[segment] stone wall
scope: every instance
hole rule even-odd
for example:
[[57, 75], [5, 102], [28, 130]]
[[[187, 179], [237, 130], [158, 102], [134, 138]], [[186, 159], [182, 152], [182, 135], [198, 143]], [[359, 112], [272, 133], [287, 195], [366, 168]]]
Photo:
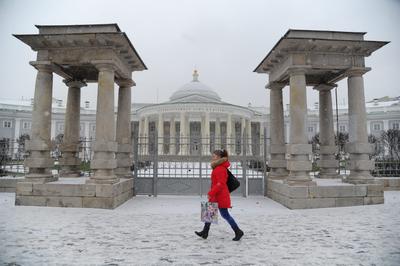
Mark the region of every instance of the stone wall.
[[307, 186], [289, 186], [281, 180], [269, 180], [267, 188], [267, 196], [274, 200], [291, 209], [323, 208], [332, 207], [340, 207], [361, 205], [380, 204], [384, 203], [383, 184], [372, 184], [354, 185], [350, 184], [342, 185], [340, 183], [336, 185], [333, 183], [329, 185]]
[[17, 184], [16, 193], [15, 205], [34, 206], [64, 207], [93, 208], [114, 209], [129, 199], [133, 196], [133, 179], [121, 179], [120, 182], [113, 184], [73, 184], [63, 183], [64, 179], [57, 182], [53, 182], [41, 184], [28, 182], [21, 182]]

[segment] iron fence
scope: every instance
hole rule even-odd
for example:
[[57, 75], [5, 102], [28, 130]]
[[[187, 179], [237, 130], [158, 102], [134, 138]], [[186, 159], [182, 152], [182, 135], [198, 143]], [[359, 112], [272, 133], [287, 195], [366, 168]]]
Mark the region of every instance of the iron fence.
[[133, 156], [134, 160], [134, 172], [136, 193], [153, 195], [164, 194], [195, 194], [204, 195], [208, 190], [210, 183], [210, 177], [212, 170], [210, 165], [211, 155], [214, 150], [223, 148], [228, 151], [231, 165], [230, 170], [242, 183], [241, 188], [236, 193], [245, 196], [249, 194], [262, 194], [267, 167], [266, 162], [266, 157], [265, 140], [258, 140], [253, 142], [245, 137], [241, 138], [225, 138], [221, 139], [209, 138], [202, 138], [201, 136], [179, 137], [172, 139], [168, 137], [158, 137], [156, 133], [147, 137], [142, 137], [134, 136], [133, 140], [134, 144]]

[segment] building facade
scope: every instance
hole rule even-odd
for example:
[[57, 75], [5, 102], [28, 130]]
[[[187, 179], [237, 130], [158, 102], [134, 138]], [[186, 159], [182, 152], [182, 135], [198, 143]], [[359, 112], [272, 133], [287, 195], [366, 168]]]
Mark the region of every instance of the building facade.
[[[199, 80], [197, 71], [194, 71], [192, 81], [184, 85], [173, 93], [168, 101], [159, 104], [147, 103], [132, 103], [131, 122], [132, 132], [140, 138], [145, 139], [157, 133], [160, 154], [171, 155], [188, 155], [207, 154], [209, 150], [200, 150], [200, 140], [207, 140], [211, 151], [213, 148], [227, 147], [231, 154], [240, 154], [240, 142], [245, 134], [251, 143], [248, 153], [256, 155], [260, 155], [263, 151], [259, 147], [264, 137], [269, 138], [269, 108], [261, 106], [241, 106], [228, 103], [223, 101], [216, 91], [204, 84]], [[32, 122], [32, 99], [0, 99], [0, 139], [18, 139], [21, 135], [30, 134]], [[384, 130], [400, 128], [400, 96], [395, 98], [385, 97], [366, 102], [368, 134], [379, 136]], [[96, 110], [94, 105], [87, 101], [81, 106], [80, 117], [80, 138], [95, 139], [96, 121]], [[64, 133], [64, 125], [66, 106], [62, 100], [53, 99], [52, 112], [51, 135], [52, 139]], [[342, 104], [337, 108], [333, 106], [335, 132], [348, 132], [349, 122], [347, 106]], [[310, 140], [319, 130], [319, 112], [318, 103], [308, 107], [307, 133]], [[289, 143], [289, 106], [285, 105], [284, 111], [285, 129], [285, 142]], [[337, 124], [336, 113], [338, 113], [338, 124]], [[179, 145], [186, 141], [186, 145]]]

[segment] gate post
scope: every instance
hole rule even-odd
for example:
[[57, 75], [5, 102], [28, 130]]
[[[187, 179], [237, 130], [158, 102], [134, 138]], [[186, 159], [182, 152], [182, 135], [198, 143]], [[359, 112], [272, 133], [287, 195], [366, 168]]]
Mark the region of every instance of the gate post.
[[202, 183], [202, 158], [203, 144], [203, 140], [204, 139], [200, 138], [199, 149], [200, 150], [199, 157], [199, 177], [200, 188], [199, 190], [200, 196], [201, 198], [203, 194]]
[[134, 170], [133, 168], [134, 185], [133, 190], [133, 195], [136, 195], [136, 186], [138, 178], [139, 162], [139, 145], [140, 145], [138, 132], [136, 131], [132, 131], [133, 133], [133, 142], [131, 143], [134, 143], [133, 148]]
[[242, 148], [242, 161], [241, 159], [242, 165], [242, 184], [243, 189], [242, 191], [243, 197], [247, 197], [248, 195], [248, 181], [246, 173], [247, 165], [247, 160], [246, 156], [247, 148], [247, 143], [246, 134], [244, 131], [243, 135]]
[[267, 139], [268, 141], [267, 134], [267, 130], [265, 126], [263, 129], [264, 134], [263, 137], [263, 145], [262, 147], [264, 152], [263, 153], [263, 160], [262, 164], [263, 170], [263, 195], [266, 196], [267, 194], [268, 189], [268, 185], [267, 166], [266, 164], [267, 160]]
[[156, 197], [157, 197], [158, 191], [157, 192], [158, 180], [158, 133], [157, 129], [154, 133], [153, 139], [154, 147], [153, 155], [151, 156], [153, 159], [153, 196]]

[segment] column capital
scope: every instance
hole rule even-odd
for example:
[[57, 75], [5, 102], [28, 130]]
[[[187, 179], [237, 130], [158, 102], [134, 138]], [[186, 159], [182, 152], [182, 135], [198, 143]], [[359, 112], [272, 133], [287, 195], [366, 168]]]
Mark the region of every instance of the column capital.
[[30, 64], [31, 65], [39, 71], [47, 72], [52, 73], [53, 71], [53, 66], [51, 61], [31, 61]]
[[325, 83], [323, 84], [319, 84], [313, 88], [314, 90], [323, 91], [328, 91], [338, 86], [336, 85], [338, 84]]
[[354, 67], [349, 69], [344, 73], [345, 76], [350, 77], [362, 76], [363, 75], [372, 69], [368, 67]]
[[292, 67], [288, 69], [287, 72], [290, 75], [288, 76], [297, 75], [305, 75], [307, 71], [307, 68], [305, 67]]
[[136, 86], [136, 83], [131, 79], [120, 79], [116, 80], [116, 83], [121, 87], [129, 87]]
[[278, 90], [283, 89], [286, 85], [286, 83], [282, 82], [277, 82], [273, 81], [275, 82], [269, 82], [265, 87], [266, 89], [275, 90], [275, 89]]
[[116, 69], [116, 67], [113, 60], [92, 60], [91, 63], [92, 64], [100, 71], [115, 71]]
[[87, 83], [81, 80], [71, 79], [64, 79], [63, 82], [69, 87], [79, 88], [87, 86]]

